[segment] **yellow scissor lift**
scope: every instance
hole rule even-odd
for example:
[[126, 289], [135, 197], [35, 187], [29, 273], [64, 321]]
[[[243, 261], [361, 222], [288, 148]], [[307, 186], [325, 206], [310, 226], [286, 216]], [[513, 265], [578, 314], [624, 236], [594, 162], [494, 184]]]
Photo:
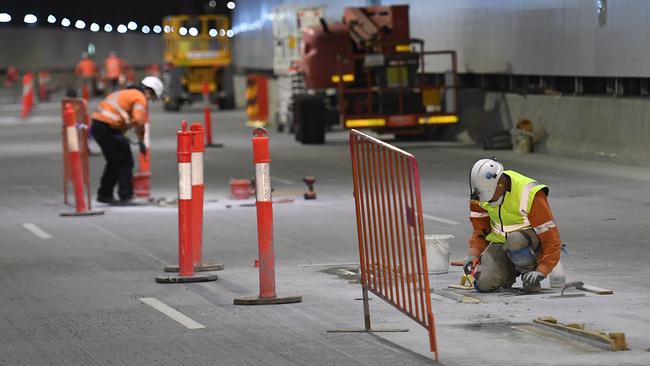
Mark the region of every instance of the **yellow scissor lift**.
[[163, 75], [165, 86], [164, 106], [166, 110], [179, 110], [181, 105], [201, 98], [205, 82], [206, 83], [212, 100], [216, 100], [220, 107], [228, 109], [234, 107], [234, 96], [232, 82], [232, 74], [229, 67], [231, 63], [230, 39], [227, 35], [230, 25], [228, 17], [224, 15], [178, 15], [165, 17], [163, 23], [164, 59], [167, 66]]

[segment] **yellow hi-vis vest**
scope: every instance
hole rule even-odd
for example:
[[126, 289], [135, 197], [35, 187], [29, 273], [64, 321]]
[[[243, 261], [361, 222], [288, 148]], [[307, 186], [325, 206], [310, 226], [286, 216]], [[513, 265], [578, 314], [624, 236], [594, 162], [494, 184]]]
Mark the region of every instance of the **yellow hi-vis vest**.
[[546, 185], [539, 183], [532, 179], [511, 170], [508, 170], [503, 173], [510, 177], [511, 181], [510, 191], [506, 191], [502, 204], [499, 206], [493, 206], [486, 202], [481, 202], [480, 206], [488, 212], [492, 232], [485, 237], [487, 241], [501, 244], [505, 243], [508, 234], [512, 232], [519, 231], [532, 228], [528, 218], [535, 194], [542, 189], [548, 189]]

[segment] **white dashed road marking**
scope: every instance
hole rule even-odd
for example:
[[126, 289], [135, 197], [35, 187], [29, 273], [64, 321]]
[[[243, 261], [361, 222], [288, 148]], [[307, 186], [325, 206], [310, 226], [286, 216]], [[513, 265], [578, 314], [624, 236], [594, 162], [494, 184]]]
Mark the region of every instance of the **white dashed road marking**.
[[23, 223], [22, 226], [26, 229], [31, 232], [38, 237], [42, 239], [52, 239], [53, 237], [35, 224], [33, 223]]
[[427, 219], [451, 225], [458, 225], [461, 223], [451, 220], [427, 214], [423, 214], [423, 217]]
[[148, 305], [166, 315], [177, 322], [189, 329], [200, 329], [205, 328], [205, 326], [195, 321], [167, 305], [154, 298], [140, 298], [140, 301]]
[[272, 175], [271, 180], [274, 181], [285, 184], [289, 185], [297, 183], [295, 181], [284, 179], [273, 176]]

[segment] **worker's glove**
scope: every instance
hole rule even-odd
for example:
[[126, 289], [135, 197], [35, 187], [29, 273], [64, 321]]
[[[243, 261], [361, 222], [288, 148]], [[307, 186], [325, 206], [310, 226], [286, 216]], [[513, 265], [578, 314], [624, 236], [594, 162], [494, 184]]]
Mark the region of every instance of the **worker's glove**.
[[529, 271], [531, 272], [524, 273], [522, 276], [522, 281], [523, 283], [525, 288], [530, 288], [540, 283], [546, 276], [541, 273], [542, 272], [536, 271]]
[[145, 141], [138, 141], [139, 149], [139, 150], [142, 155], [146, 155], [147, 153], [147, 148], [144, 142]]
[[463, 267], [465, 274], [469, 274], [473, 271], [475, 263], [476, 264], [478, 260], [477, 256], [472, 255], [468, 255], [465, 259], [463, 265]]

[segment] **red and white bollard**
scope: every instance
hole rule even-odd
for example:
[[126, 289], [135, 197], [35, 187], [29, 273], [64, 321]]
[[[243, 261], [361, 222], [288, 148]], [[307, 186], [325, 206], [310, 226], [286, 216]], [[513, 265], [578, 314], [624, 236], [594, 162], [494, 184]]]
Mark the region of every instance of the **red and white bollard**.
[[84, 82], [82, 86], [82, 99], [84, 99], [87, 103], [90, 97], [90, 92], [88, 87], [86, 83]]
[[49, 94], [48, 89], [51, 78], [49, 71], [45, 70], [41, 70], [38, 72], [39, 84], [39, 98], [41, 102], [44, 102], [49, 101]]
[[204, 115], [205, 137], [205, 147], [221, 147], [224, 145], [220, 143], [213, 143], [212, 136], [211, 113], [210, 103], [209, 96], [209, 85], [206, 81], [202, 85], [202, 90], [204, 105]]
[[[224, 270], [224, 265], [215, 263], [207, 263], [202, 260], [203, 209], [204, 209], [204, 182], [203, 178], [204, 172], [204, 137], [203, 128], [200, 123], [194, 123], [189, 127], [192, 135], [191, 160], [191, 169], [192, 199], [191, 203], [192, 223], [191, 232], [192, 254], [192, 260], [194, 271], [199, 272]], [[178, 272], [180, 267], [173, 265], [165, 267], [165, 272]]]
[[23, 79], [23, 86], [22, 105], [21, 118], [25, 118], [28, 117], [33, 107], [34, 100], [33, 76], [31, 71], [29, 71], [24, 74]]
[[301, 296], [277, 297], [275, 287], [275, 272], [273, 238], [273, 218], [270, 171], [270, 157], [269, 142], [266, 129], [257, 127], [253, 132], [252, 142], [256, 176], [256, 201], [259, 257], [259, 270], [260, 292], [258, 297], [250, 298], [241, 298], [233, 300], [235, 305], [256, 305], [279, 304], [295, 303], [303, 301]]
[[79, 137], [79, 133], [76, 124], [76, 112], [71, 104], [65, 104], [63, 113], [64, 125], [64, 139], [67, 149], [67, 162], [68, 162], [73, 183], [73, 188], [75, 200], [75, 212], [71, 213], [61, 213], [60, 216], [86, 216], [103, 214], [103, 211], [90, 211], [85, 201], [84, 188], [84, 175], [81, 154], [81, 143]]
[[136, 197], [145, 198], [150, 198], [150, 182], [151, 178], [150, 163], [150, 123], [146, 122], [144, 125], [144, 142], [146, 149], [145, 154], [138, 152], [138, 171], [133, 174], [133, 181], [134, 193]]
[[179, 237], [178, 274], [160, 276], [156, 277], [156, 282], [161, 283], [180, 283], [213, 281], [217, 280], [217, 276], [212, 274], [195, 274], [193, 266], [192, 241], [192, 221], [193, 223], [192, 207], [192, 133], [187, 130], [187, 122], [183, 121], [181, 125], [183, 130], [177, 132], [177, 158], [179, 179], [178, 190], [178, 227]]

